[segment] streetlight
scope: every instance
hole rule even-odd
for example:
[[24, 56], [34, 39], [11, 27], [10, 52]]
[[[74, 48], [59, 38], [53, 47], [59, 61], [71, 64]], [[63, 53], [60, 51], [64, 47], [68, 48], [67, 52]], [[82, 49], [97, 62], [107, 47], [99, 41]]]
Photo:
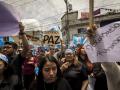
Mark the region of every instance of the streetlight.
[[70, 37], [69, 26], [69, 21], [67, 20], [69, 20], [68, 16], [69, 8], [69, 4], [68, 0], [64, 0], [64, 1], [66, 5], [66, 17], [65, 21], [66, 25], [65, 27], [67, 34], [67, 47], [70, 41]]

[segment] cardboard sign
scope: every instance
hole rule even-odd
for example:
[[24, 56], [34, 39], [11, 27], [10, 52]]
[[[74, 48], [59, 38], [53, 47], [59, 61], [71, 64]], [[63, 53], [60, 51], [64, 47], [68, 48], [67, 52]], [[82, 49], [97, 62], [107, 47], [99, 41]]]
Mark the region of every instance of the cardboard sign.
[[54, 30], [54, 32], [50, 31], [48, 31], [44, 32], [44, 34], [43, 43], [47, 45], [53, 45], [61, 43], [60, 42], [60, 36], [59, 32], [55, 32]]
[[95, 41], [95, 44], [93, 45], [89, 44], [91, 43], [86, 43], [84, 46], [86, 51], [89, 58], [92, 62], [119, 62], [120, 60], [120, 54], [119, 56], [120, 52], [120, 21], [112, 23], [100, 28], [98, 28], [96, 33], [94, 41]]

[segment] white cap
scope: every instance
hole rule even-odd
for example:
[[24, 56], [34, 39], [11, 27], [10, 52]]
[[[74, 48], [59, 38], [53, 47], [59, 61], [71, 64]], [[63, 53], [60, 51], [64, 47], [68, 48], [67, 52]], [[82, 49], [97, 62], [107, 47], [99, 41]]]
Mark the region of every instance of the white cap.
[[0, 53], [0, 60], [4, 61], [4, 62], [8, 63], [8, 58], [4, 55]]

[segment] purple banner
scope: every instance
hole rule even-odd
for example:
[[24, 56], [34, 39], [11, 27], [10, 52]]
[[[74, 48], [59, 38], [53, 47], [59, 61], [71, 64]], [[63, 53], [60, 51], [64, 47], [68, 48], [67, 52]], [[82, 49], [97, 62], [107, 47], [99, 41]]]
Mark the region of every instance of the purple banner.
[[12, 36], [18, 34], [19, 30], [19, 23], [17, 23], [21, 20], [20, 19], [14, 8], [12, 6], [1, 1], [0, 2], [0, 36]]

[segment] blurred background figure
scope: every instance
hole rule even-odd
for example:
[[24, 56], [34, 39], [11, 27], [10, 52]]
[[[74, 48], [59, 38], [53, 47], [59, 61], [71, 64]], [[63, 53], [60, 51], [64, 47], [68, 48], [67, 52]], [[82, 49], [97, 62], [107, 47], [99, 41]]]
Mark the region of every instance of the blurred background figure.
[[18, 82], [18, 78], [15, 74], [14, 76], [13, 70], [9, 64], [8, 63], [8, 58], [4, 55], [0, 53], [0, 90], [17, 90], [16, 86], [17, 86]]
[[35, 72], [34, 71], [36, 66], [37, 68], [37, 58], [33, 56], [32, 51], [33, 50], [29, 50], [26, 55], [24, 59], [24, 61], [22, 67], [22, 72], [23, 76], [24, 86], [26, 89], [27, 90], [29, 90], [29, 88], [32, 82], [35, 78]]

